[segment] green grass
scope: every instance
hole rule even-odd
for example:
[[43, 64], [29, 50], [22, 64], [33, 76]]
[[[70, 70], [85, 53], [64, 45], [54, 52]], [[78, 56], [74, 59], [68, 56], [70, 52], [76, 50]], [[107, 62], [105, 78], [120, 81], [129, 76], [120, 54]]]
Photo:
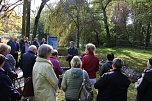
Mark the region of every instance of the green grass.
[[152, 51], [142, 50], [138, 49], [122, 48], [100, 48], [102, 49], [97, 49], [96, 51], [97, 57], [98, 55], [100, 59], [102, 59], [106, 60], [106, 54], [109, 52], [111, 52], [115, 54], [115, 58], [116, 57], [124, 59], [125, 65], [129, 67], [138, 71], [142, 72], [146, 66], [147, 62], [147, 59], [151, 57]]
[[[124, 59], [125, 65], [140, 72], [142, 72], [146, 66], [147, 60], [147, 59], [151, 57], [152, 51], [148, 50], [150, 51], [138, 49], [124, 48], [97, 48], [96, 53], [96, 54], [99, 58], [101, 60], [106, 60], [106, 57], [107, 53], [111, 52], [115, 54], [115, 57]], [[133, 83], [131, 83], [130, 87], [128, 89], [128, 101], [135, 101], [136, 93], [137, 92], [135, 88]], [[64, 94], [61, 90], [59, 94], [58, 92], [58, 100], [56, 101], [65, 101]], [[61, 64], [61, 66], [68, 66], [68, 62], [64, 59], [66, 58], [60, 58], [59, 60]], [[95, 98], [96, 100], [96, 95], [97, 95], [96, 91], [94, 89], [94, 100], [92, 101], [96, 101]], [[84, 51], [84, 50], [80, 50], [82, 54]], [[99, 77], [100, 76], [97, 76], [97, 80]]]

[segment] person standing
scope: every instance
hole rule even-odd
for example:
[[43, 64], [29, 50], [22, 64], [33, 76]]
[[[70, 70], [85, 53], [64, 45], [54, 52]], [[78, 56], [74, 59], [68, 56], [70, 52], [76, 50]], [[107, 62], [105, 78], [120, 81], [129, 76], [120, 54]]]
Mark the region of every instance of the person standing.
[[130, 81], [126, 75], [125, 75], [121, 72], [121, 68], [122, 68], [124, 64], [122, 60], [118, 58], [117, 58], [115, 59], [114, 60], [112, 66], [113, 70], [110, 70], [112, 71], [104, 74], [103, 74], [95, 84], [95, 86], [94, 84], [95, 89], [98, 89], [98, 93], [96, 101], [127, 101], [127, 91], [130, 84]]
[[48, 44], [47, 43], [45, 38], [42, 38], [42, 40], [40, 44], [40, 45], [44, 44]]
[[152, 58], [150, 58], [149, 60], [148, 58], [147, 67], [142, 74], [142, 77], [138, 79], [139, 80], [135, 83], [135, 87], [137, 88], [137, 94], [136, 101], [151, 101], [152, 99]]
[[38, 49], [38, 58], [37, 56], [36, 61], [33, 68], [32, 78], [33, 82], [34, 91], [34, 95], [35, 101], [56, 101], [56, 92], [58, 88], [58, 80], [55, 74], [53, 69], [53, 65], [50, 61], [51, 52], [53, 49], [50, 45], [45, 44], [41, 45]]
[[70, 63], [73, 57], [77, 55], [78, 55], [78, 51], [76, 47], [75, 48], [75, 44], [72, 40], [70, 43], [70, 47], [68, 49], [68, 53], [67, 60], [69, 63], [70, 68], [71, 68], [71, 64]]
[[14, 38], [15, 50], [14, 59], [15, 57], [16, 63], [16, 69], [18, 66], [18, 54], [20, 47], [18, 41], [17, 43], [17, 38]]
[[20, 66], [21, 70], [22, 68], [24, 80], [25, 82], [28, 77], [32, 77], [32, 73], [33, 67], [35, 63], [36, 59], [37, 47], [35, 45], [31, 45], [29, 48], [28, 52], [24, 53], [21, 57]]
[[107, 60], [106, 61], [102, 66], [99, 71], [101, 77], [104, 73], [106, 73], [110, 71], [111, 68], [112, 70], [112, 62], [113, 64], [114, 54], [112, 53], [108, 53], [107, 56]]
[[20, 97], [20, 96], [19, 92], [15, 89], [12, 82], [6, 72], [2, 67], [3, 67], [5, 63], [5, 59], [6, 59], [4, 55], [0, 54], [0, 101], [19, 101]]
[[[18, 76], [14, 69], [13, 68], [15, 67], [11, 67], [11, 64], [8, 58], [7, 57], [4, 65], [3, 68], [5, 71], [5, 73], [6, 71], [11, 80], [13, 80], [18, 77]], [[4, 55], [5, 57], [10, 53], [10, 49], [9, 46], [4, 43], [0, 43], [0, 54]]]
[[98, 71], [99, 67], [99, 59], [93, 54], [95, 54], [95, 50], [96, 48], [94, 44], [90, 43], [89, 42], [86, 46], [86, 55], [82, 57], [82, 69], [86, 70], [89, 76], [92, 86], [93, 87], [96, 82], [96, 72]]
[[52, 54], [50, 58], [51, 63], [53, 64], [53, 68], [56, 75], [59, 80], [59, 83], [58, 84], [60, 89], [61, 82], [63, 80], [59, 77], [63, 74], [63, 70], [60, 66], [60, 64], [58, 60], [57, 61], [58, 52], [55, 48], [51, 53]]
[[38, 49], [40, 45], [37, 39], [38, 38], [34, 38], [33, 43], [32, 41], [32, 45], [35, 45]]
[[88, 74], [87, 72], [81, 69], [82, 62], [81, 61], [79, 57], [78, 56], [74, 56], [71, 61], [71, 69], [70, 69], [67, 71], [65, 73], [63, 77], [63, 78], [61, 86], [62, 90], [66, 93], [65, 94], [66, 101], [78, 101], [79, 94], [81, 85], [82, 85], [83, 80], [84, 78], [86, 82], [90, 89], [91, 87], [91, 85]]
[[15, 57], [16, 45], [15, 46], [14, 38], [11, 37], [9, 41], [7, 42], [7, 46], [8, 44], [11, 48], [11, 50], [10, 54], [13, 55], [14, 59]]

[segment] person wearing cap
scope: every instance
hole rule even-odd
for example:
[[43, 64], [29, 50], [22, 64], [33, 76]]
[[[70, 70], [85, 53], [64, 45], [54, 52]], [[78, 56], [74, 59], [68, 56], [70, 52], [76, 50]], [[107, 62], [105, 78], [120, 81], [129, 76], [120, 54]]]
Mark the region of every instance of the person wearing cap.
[[53, 49], [51, 53], [50, 61], [52, 62], [54, 71], [56, 75], [59, 80], [59, 87], [60, 89], [61, 81], [61, 80], [59, 76], [61, 76], [63, 74], [63, 70], [60, 66], [60, 64], [58, 60], [57, 61], [58, 51], [55, 49]]
[[142, 74], [142, 77], [138, 79], [139, 80], [135, 83], [135, 87], [137, 88], [137, 94], [136, 101], [152, 101], [152, 56], [149, 60], [148, 58], [147, 67]]
[[113, 70], [110, 70], [112, 71], [104, 74], [103, 74], [95, 84], [94, 86], [96, 90], [97, 88], [98, 90], [97, 100], [95, 101], [127, 101], [127, 91], [130, 84], [130, 81], [126, 75], [124, 75], [121, 71], [122, 66], [123, 68], [123, 64], [124, 64], [122, 59], [117, 58], [115, 59], [114, 60], [112, 66]]

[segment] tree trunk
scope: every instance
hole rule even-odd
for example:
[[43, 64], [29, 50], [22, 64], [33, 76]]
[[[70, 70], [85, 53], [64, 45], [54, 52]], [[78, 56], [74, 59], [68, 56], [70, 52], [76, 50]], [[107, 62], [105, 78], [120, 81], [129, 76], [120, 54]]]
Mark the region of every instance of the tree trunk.
[[99, 40], [99, 34], [97, 30], [95, 28], [94, 33], [95, 31], [96, 35], [97, 47], [101, 46], [98, 44], [100, 43]]
[[80, 15], [80, 8], [78, 6], [77, 11], [77, 21], [76, 25], [77, 29], [77, 40], [76, 38], [77, 42], [77, 48], [79, 48], [80, 36], [80, 17], [79, 19]]
[[104, 20], [103, 18], [104, 22], [104, 23], [107, 35], [106, 36], [107, 44], [108, 48], [110, 46], [110, 42], [111, 38], [109, 28], [107, 16], [106, 12], [106, 8], [104, 6], [102, 1], [100, 1], [101, 7], [103, 11]]
[[145, 49], [147, 49], [148, 45], [149, 47], [150, 39], [150, 24], [147, 25], [147, 30], [145, 43]]
[[38, 24], [40, 16], [41, 13], [44, 7], [48, 0], [42, 0], [41, 4], [35, 19], [34, 26], [33, 35], [32, 40], [36, 37]]
[[30, 33], [30, 11], [31, 5], [31, 1], [27, 1], [27, 11], [26, 22], [27, 20], [26, 27], [26, 37], [28, 37], [29, 39]]
[[26, 10], [27, 0], [24, 0], [23, 6], [23, 10], [22, 23], [22, 37], [24, 37], [26, 32], [26, 26], [25, 28], [26, 24]]

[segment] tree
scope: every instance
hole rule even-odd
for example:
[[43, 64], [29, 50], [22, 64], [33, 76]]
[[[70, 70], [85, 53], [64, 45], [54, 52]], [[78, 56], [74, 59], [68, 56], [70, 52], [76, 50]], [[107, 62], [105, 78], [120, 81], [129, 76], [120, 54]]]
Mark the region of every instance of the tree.
[[104, 3], [103, 5], [104, 0], [99, 0], [99, 1], [101, 8], [101, 9], [103, 12], [104, 20], [103, 18], [104, 22], [107, 35], [106, 36], [107, 44], [108, 48], [110, 46], [110, 42], [111, 38], [109, 29], [108, 20], [107, 16], [106, 9], [108, 5], [112, 0], [107, 0], [104, 6]]
[[0, 16], [0, 20], [6, 17], [9, 17], [14, 10], [14, 8], [15, 8], [20, 5], [22, 4], [22, 0], [16, 0], [12, 3], [11, 4], [10, 0], [0, 0], [0, 6], [1, 4], [0, 9], [0, 14], [1, 12]]
[[38, 24], [41, 13], [44, 7], [49, 0], [42, 0], [40, 7], [37, 14], [35, 18], [35, 22], [33, 31], [33, 35], [32, 39], [34, 39], [36, 37]]

